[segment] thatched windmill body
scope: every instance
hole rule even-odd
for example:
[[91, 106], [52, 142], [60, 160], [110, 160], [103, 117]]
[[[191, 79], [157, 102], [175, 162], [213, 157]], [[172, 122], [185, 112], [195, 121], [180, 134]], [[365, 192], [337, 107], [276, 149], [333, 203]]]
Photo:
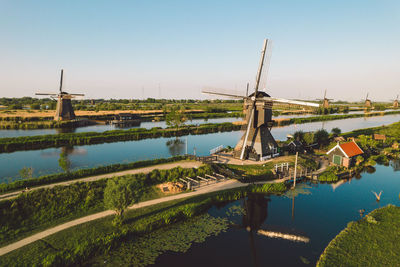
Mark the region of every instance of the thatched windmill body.
[[63, 121], [67, 120], [71, 120], [75, 119], [75, 114], [72, 106], [71, 99], [77, 96], [84, 96], [84, 94], [70, 94], [64, 91], [63, 90], [63, 68], [61, 71], [60, 85], [59, 89], [59, 93], [37, 93], [34, 95], [47, 95], [54, 99], [58, 99], [57, 100], [56, 112], [54, 116], [54, 120], [58, 121], [63, 120]]
[[398, 94], [395, 100], [393, 100], [393, 108], [398, 108], [399, 107], [399, 103], [398, 99], [399, 95]]
[[272, 119], [272, 109], [273, 103], [277, 103], [300, 106], [320, 107], [318, 104], [272, 97], [263, 91], [259, 90], [259, 88], [266, 89], [260, 84], [264, 82], [266, 86], [266, 80], [269, 64], [270, 47], [268, 39], [265, 38], [262, 52], [253, 93], [249, 95], [243, 96], [236, 94], [218, 92], [211, 89], [207, 89], [203, 90], [203, 93], [236, 98], [244, 100], [244, 107], [246, 126], [246, 131], [235, 147], [233, 156], [242, 160], [247, 159], [259, 160], [264, 158], [272, 156], [278, 152], [278, 146], [270, 131], [274, 122]]
[[367, 93], [365, 101], [365, 108], [371, 108], [372, 106], [372, 101], [368, 98], [369, 94], [370, 93]]
[[329, 107], [330, 100], [334, 100], [332, 99], [330, 99], [326, 97], [327, 91], [326, 89], [324, 93], [324, 98], [322, 99], [318, 99], [316, 100], [322, 101], [322, 107], [325, 108], [329, 108]]

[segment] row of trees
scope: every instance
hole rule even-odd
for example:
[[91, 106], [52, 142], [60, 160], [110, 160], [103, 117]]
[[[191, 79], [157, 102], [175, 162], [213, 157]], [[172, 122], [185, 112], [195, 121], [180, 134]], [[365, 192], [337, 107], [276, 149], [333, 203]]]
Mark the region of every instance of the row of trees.
[[330, 140], [330, 136], [335, 137], [341, 134], [341, 129], [340, 129], [336, 127], [331, 130], [331, 134], [328, 133], [325, 129], [321, 129], [314, 132], [310, 132], [296, 131], [293, 136], [295, 140], [299, 141], [305, 144], [309, 145], [317, 143], [318, 144], [320, 148], [324, 146], [329, 144]]

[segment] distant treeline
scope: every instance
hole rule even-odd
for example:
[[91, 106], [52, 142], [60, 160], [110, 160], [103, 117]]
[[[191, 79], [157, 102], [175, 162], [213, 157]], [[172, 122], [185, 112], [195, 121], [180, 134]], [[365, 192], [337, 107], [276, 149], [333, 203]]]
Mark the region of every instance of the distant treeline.
[[[325, 115], [309, 117], [299, 118], [291, 118], [287, 120], [285, 120], [279, 121], [279, 126], [281, 126], [293, 124], [300, 124], [313, 122], [324, 121], [338, 120], [345, 119], [354, 118], [367, 117], [380, 116], [389, 115], [400, 114], [400, 109], [399, 111], [377, 112], [367, 113], [355, 114], [333, 115]], [[278, 126], [278, 123], [275, 123], [275, 126]]]

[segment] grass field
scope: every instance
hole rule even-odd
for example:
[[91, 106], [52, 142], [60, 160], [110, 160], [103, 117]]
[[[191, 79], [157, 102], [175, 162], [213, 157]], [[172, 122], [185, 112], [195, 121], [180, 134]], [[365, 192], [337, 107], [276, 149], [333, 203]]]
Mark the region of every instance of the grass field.
[[365, 267], [370, 266], [400, 266], [400, 207], [390, 205], [373, 211], [358, 222], [352, 222], [331, 241], [321, 256], [317, 264], [318, 267], [331, 266], [361, 266]]

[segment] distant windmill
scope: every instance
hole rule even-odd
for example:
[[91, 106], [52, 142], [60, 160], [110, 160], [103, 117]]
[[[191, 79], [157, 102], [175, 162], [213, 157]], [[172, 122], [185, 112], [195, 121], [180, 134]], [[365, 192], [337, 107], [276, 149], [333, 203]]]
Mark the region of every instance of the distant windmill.
[[398, 94], [395, 100], [393, 100], [393, 108], [398, 108], [399, 107], [399, 103], [398, 99], [399, 95]]
[[325, 108], [329, 108], [329, 101], [334, 99], [330, 99], [326, 98], [326, 95], [327, 91], [325, 88], [324, 97], [323, 99], [318, 99], [316, 100], [322, 101], [322, 107]]
[[57, 98], [57, 101], [56, 112], [54, 116], [54, 120], [58, 121], [61, 120], [71, 120], [75, 119], [75, 114], [72, 106], [71, 99], [77, 96], [84, 96], [84, 94], [70, 94], [64, 91], [63, 90], [63, 68], [61, 71], [60, 85], [59, 89], [59, 93], [37, 93], [34, 95], [47, 95], [54, 99]]
[[236, 94], [216, 92], [216, 91], [209, 89], [205, 89], [201, 92], [209, 94], [232, 97], [242, 99], [244, 100], [244, 110], [246, 114], [246, 130], [240, 141], [237, 144], [234, 150], [234, 157], [240, 158], [241, 160], [248, 159], [259, 160], [266, 156], [271, 156], [277, 153], [278, 146], [270, 131], [273, 125], [272, 114], [272, 109], [273, 103], [281, 103], [290, 105], [303, 106], [319, 107], [318, 104], [272, 97], [265, 92], [259, 90], [260, 88], [265, 89], [265, 87], [260, 86], [261, 83], [266, 84], [266, 80], [269, 63], [270, 47], [268, 38], [264, 40], [262, 53], [256, 78], [256, 83], [254, 89], [254, 93], [245, 96]]
[[367, 108], [371, 108], [372, 107], [372, 103], [370, 99], [368, 99], [368, 97], [369, 93], [367, 93], [365, 101], [365, 107]]

